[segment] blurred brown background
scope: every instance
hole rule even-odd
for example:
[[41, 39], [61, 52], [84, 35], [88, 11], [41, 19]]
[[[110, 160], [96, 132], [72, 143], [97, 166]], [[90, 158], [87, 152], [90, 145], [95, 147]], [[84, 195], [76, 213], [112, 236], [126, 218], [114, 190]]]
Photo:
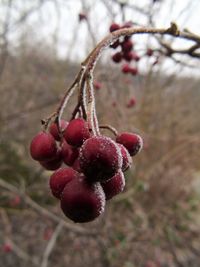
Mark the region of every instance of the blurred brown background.
[[[114, 21], [120, 23], [131, 20], [137, 24], [147, 26], [168, 26], [171, 20], [177, 19], [181, 27], [189, 27], [194, 32], [200, 26], [196, 19], [200, 9], [198, 1], [154, 1], [150, 0], [142, 1], [82, 1], [36, 0], [32, 1], [20, 0], [0, 0], [0, 43], [1, 47], [0, 54], [0, 127], [1, 131], [0, 140], [0, 266], [9, 267], [15, 266], [22, 267], [29, 266], [52, 267], [73, 266], [106, 267], [200, 267], [200, 219], [199, 215], [200, 185], [200, 170], [199, 157], [200, 149], [199, 129], [200, 99], [199, 60], [183, 54], [170, 57], [157, 53], [151, 59], [145, 56], [147, 48], [165, 51], [160, 40], [149, 38], [133, 37], [135, 49], [142, 58], [137, 65], [139, 72], [138, 76], [124, 75], [120, 70], [120, 65], [113, 64], [111, 58], [113, 52], [110, 48], [104, 54], [96, 69], [95, 80], [101, 83], [101, 88], [95, 92], [99, 119], [101, 123], [109, 123], [118, 129], [140, 133], [144, 140], [144, 148], [140, 154], [135, 157], [132, 169], [126, 173], [126, 186], [125, 191], [107, 204], [106, 212], [94, 222], [82, 225], [72, 223], [63, 216], [58, 203], [49, 192], [48, 180], [51, 172], [45, 171], [29, 157], [29, 144], [31, 139], [41, 128], [40, 121], [54, 111], [65, 90], [73, 80], [80, 67], [80, 63], [91, 49], [108, 31], [110, 24]], [[65, 118], [69, 118], [76, 100], [75, 95], [66, 109]], [[132, 107], [126, 107], [132, 97], [136, 98], [136, 104]], [[79, 21], [79, 13], [87, 15], [87, 20]], [[186, 43], [180, 43], [180, 47], [185, 47]], [[167, 39], [173, 46], [174, 41]], [[159, 64], [153, 64], [159, 58]]]

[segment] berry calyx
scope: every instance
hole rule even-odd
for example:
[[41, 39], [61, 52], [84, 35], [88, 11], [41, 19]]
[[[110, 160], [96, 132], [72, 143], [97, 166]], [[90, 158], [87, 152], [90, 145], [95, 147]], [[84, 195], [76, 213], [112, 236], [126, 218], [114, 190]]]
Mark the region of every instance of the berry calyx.
[[143, 144], [143, 140], [142, 139], [139, 135], [131, 133], [125, 132], [123, 133], [122, 133], [116, 137], [116, 142], [121, 144], [126, 147], [126, 148], [131, 156], [133, 156], [137, 154], [142, 148]]
[[[61, 138], [60, 137], [59, 130], [58, 132], [58, 127], [56, 122], [55, 122], [51, 124], [49, 130], [50, 134], [51, 133], [55, 140], [60, 141]], [[68, 122], [64, 120], [61, 120], [60, 124], [61, 132], [63, 132], [67, 126], [68, 124]]]
[[94, 183], [92, 184], [88, 182], [83, 174], [79, 174], [78, 176], [66, 185], [61, 196], [61, 208], [66, 216], [73, 221], [77, 223], [82, 223], [91, 221], [98, 217], [104, 211], [105, 203], [105, 195], [101, 186], [100, 183]]
[[45, 161], [53, 159], [56, 156], [57, 150], [55, 139], [53, 138], [51, 134], [44, 132], [40, 132], [34, 137], [30, 145], [30, 153], [33, 159], [39, 161]]
[[78, 149], [69, 145], [66, 141], [63, 141], [63, 142], [61, 146], [61, 155], [64, 163], [69, 166], [72, 166], [74, 162], [77, 158], [79, 153]]
[[88, 124], [85, 120], [81, 118], [77, 118], [70, 121], [67, 127], [64, 132], [64, 137], [68, 144], [78, 147], [82, 145], [84, 141], [90, 137], [90, 134]]
[[109, 180], [103, 183], [101, 183], [103, 189], [106, 197], [106, 200], [108, 200], [112, 198], [118, 194], [122, 192], [125, 186], [125, 179], [122, 171], [121, 170], [116, 174]]
[[68, 182], [69, 183], [73, 178], [74, 180], [76, 176], [77, 178], [77, 173], [74, 169], [65, 167], [66, 168], [61, 168], [56, 171], [51, 175], [49, 183], [51, 190], [52, 194], [57, 198], [60, 199], [61, 195], [62, 191], [63, 193], [64, 188]]
[[80, 166], [87, 178], [91, 181], [105, 181], [109, 179], [114, 176], [117, 171], [122, 167], [122, 158], [120, 150], [116, 143], [111, 139], [107, 137], [103, 136], [94, 136], [85, 141], [83, 145], [80, 150]]

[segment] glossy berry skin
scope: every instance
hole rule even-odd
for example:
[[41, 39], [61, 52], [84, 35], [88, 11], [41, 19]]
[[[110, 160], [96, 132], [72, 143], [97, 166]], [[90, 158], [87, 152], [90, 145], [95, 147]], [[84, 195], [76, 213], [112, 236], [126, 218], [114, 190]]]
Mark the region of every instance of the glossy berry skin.
[[127, 132], [124, 132], [117, 136], [116, 141], [126, 147], [126, 148], [131, 156], [133, 156], [137, 154], [142, 148], [143, 144], [143, 140], [142, 139], [139, 135]]
[[62, 194], [61, 195], [61, 208], [66, 216], [73, 221], [77, 223], [82, 223], [91, 221], [98, 217], [104, 210], [105, 204], [105, 195], [101, 186], [100, 183], [89, 183], [83, 174], [79, 174], [77, 178], [72, 180], [66, 185]]
[[52, 174], [50, 178], [49, 183], [51, 190], [52, 194], [57, 198], [60, 199], [62, 193], [66, 184], [70, 182], [71, 180], [76, 178], [78, 173], [73, 169], [69, 167], [64, 167], [66, 168], [61, 168], [56, 171]]
[[[49, 131], [54, 138], [55, 140], [60, 141], [61, 138], [60, 137], [59, 130], [58, 132], [57, 122], [56, 124], [55, 122], [51, 124], [49, 130]], [[64, 131], [68, 124], [68, 122], [64, 120], [61, 120], [60, 125], [61, 131]]]
[[113, 32], [120, 29], [120, 25], [116, 23], [112, 23], [109, 30], [111, 31], [109, 32]]
[[90, 134], [88, 124], [85, 120], [81, 118], [77, 118], [70, 121], [67, 127], [64, 132], [64, 137], [68, 144], [72, 145], [73, 146], [78, 147], [82, 145], [84, 141], [90, 137]]
[[30, 153], [32, 157], [34, 160], [43, 161], [51, 160], [51, 159], [55, 158], [57, 151], [56, 143], [54, 138], [53, 138], [51, 134], [43, 132], [41, 132], [35, 136], [32, 141], [30, 145]]
[[122, 171], [124, 172], [129, 169], [132, 163], [132, 158], [131, 158], [129, 153], [127, 149], [121, 144], [118, 144], [119, 147], [121, 151], [122, 159]]
[[112, 60], [116, 63], [117, 63], [121, 62], [122, 58], [122, 54], [119, 52], [115, 53], [112, 57]]
[[61, 152], [59, 149], [56, 154], [55, 158], [52, 159], [47, 161], [40, 161], [41, 166], [42, 166], [47, 170], [56, 170], [61, 167], [62, 163], [62, 159]]
[[107, 182], [101, 183], [103, 189], [106, 197], [106, 200], [108, 200], [112, 198], [118, 194], [122, 192], [125, 186], [125, 179], [122, 171], [121, 170], [116, 174], [109, 180]]
[[61, 155], [64, 163], [68, 165], [68, 166], [72, 166], [74, 162], [77, 158], [79, 154], [79, 152], [77, 148], [71, 146], [65, 141], [64, 140], [61, 146]]
[[107, 137], [103, 136], [94, 136], [84, 142], [84, 143], [80, 150], [80, 154], [79, 158], [80, 162], [80, 166], [86, 176], [89, 180], [93, 182], [98, 181], [105, 181], [111, 178], [122, 166], [122, 158], [120, 150], [116, 143], [111, 139]]

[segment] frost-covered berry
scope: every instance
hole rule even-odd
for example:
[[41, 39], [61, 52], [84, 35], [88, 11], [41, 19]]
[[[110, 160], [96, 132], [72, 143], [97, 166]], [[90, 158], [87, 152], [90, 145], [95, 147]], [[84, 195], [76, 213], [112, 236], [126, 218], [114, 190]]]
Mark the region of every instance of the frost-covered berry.
[[108, 200], [112, 198], [118, 194], [122, 192], [125, 186], [125, 179], [122, 171], [121, 170], [116, 174], [109, 180], [103, 183], [100, 184], [102, 185], [106, 198], [106, 200]]
[[118, 135], [116, 139], [117, 143], [119, 143], [126, 147], [126, 148], [130, 154], [132, 156], [136, 155], [142, 148], [143, 144], [143, 140], [142, 139], [139, 135], [133, 133], [125, 132], [124, 132], [119, 135]]
[[63, 192], [65, 185], [71, 181], [71, 180], [76, 178], [78, 173], [73, 169], [69, 167], [64, 167], [66, 168], [61, 168], [56, 171], [52, 174], [50, 178], [49, 183], [52, 193], [56, 198], [60, 199], [61, 193]]
[[79, 155], [80, 162], [80, 166], [87, 178], [88, 178], [92, 181], [105, 181], [111, 178], [122, 166], [122, 158], [120, 150], [117, 144], [111, 139], [107, 137], [103, 136], [94, 136], [85, 141], [80, 150], [80, 157]]
[[50, 160], [54, 158], [56, 156], [57, 150], [55, 139], [53, 138], [51, 134], [43, 132], [40, 132], [34, 137], [30, 145], [30, 153], [32, 157], [34, 160], [43, 161]]
[[100, 183], [89, 183], [83, 174], [79, 174], [77, 178], [72, 180], [66, 185], [61, 196], [61, 208], [66, 216], [73, 221], [77, 223], [82, 223], [91, 221], [98, 217], [104, 211], [105, 203], [105, 195], [101, 186]]
[[64, 137], [68, 144], [78, 147], [82, 145], [84, 141], [90, 137], [90, 134], [88, 124], [85, 120], [81, 118], [77, 118], [70, 121], [67, 127], [64, 132]]
[[121, 144], [118, 144], [119, 148], [120, 147], [122, 158], [122, 171], [124, 172], [129, 169], [132, 163], [132, 158], [131, 158], [129, 153], [127, 149]]
[[[58, 129], [57, 123], [55, 122], [53, 122], [50, 126], [49, 131], [55, 139], [55, 140], [60, 141], [60, 135]], [[68, 124], [68, 122], [64, 120], [61, 120], [60, 125], [61, 131], [64, 131]]]

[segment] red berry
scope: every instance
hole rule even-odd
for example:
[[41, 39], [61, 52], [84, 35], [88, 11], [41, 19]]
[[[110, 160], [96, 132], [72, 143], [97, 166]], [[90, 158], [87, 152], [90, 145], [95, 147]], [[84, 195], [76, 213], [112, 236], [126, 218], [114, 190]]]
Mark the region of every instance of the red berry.
[[112, 44], [110, 46], [111, 48], [116, 49], [120, 44], [119, 40], [116, 41]]
[[36, 160], [41, 161], [50, 160], [54, 158], [56, 156], [57, 150], [55, 139], [53, 138], [51, 134], [43, 132], [41, 132], [35, 136], [32, 141], [30, 147], [30, 153], [33, 159]]
[[39, 161], [40, 163], [45, 169], [50, 170], [55, 170], [61, 167], [62, 163], [61, 151], [59, 149], [56, 154], [55, 158], [52, 159], [47, 161]]
[[124, 64], [122, 67], [122, 72], [126, 74], [130, 72], [131, 68], [129, 64]]
[[98, 90], [102, 88], [102, 84], [100, 82], [96, 81], [94, 81], [94, 85], [93, 83], [95, 89]]
[[71, 146], [65, 141], [63, 141], [61, 148], [61, 153], [63, 161], [63, 162], [69, 166], [73, 165], [74, 162], [78, 156], [79, 152], [77, 148]]
[[10, 201], [10, 205], [13, 207], [17, 207], [16, 206], [20, 205], [21, 201], [21, 199], [19, 195], [14, 196]]
[[118, 145], [120, 148], [122, 156], [122, 171], [124, 172], [128, 169], [129, 169], [132, 163], [132, 160], [128, 151], [122, 144], [118, 144]]
[[136, 102], [136, 100], [133, 96], [129, 101], [127, 105], [127, 108], [131, 108], [131, 107], [135, 106]]
[[115, 101], [112, 102], [112, 107], [116, 107], [117, 106], [117, 102]]
[[108, 200], [115, 196], [121, 192], [122, 192], [125, 186], [125, 179], [122, 171], [121, 170], [116, 174], [109, 180], [103, 183], [100, 184], [102, 185], [106, 198], [106, 200]]
[[122, 58], [122, 54], [119, 52], [115, 53], [112, 57], [112, 60], [116, 63], [117, 63], [121, 62]]
[[56, 198], [60, 199], [61, 195], [62, 191], [63, 193], [64, 188], [66, 185], [68, 183], [77, 176], [78, 173], [73, 169], [68, 167], [64, 167], [66, 168], [61, 168], [56, 171], [51, 175], [49, 183], [52, 193]]
[[142, 148], [143, 144], [143, 140], [142, 139], [139, 135], [131, 133], [125, 132], [117, 136], [116, 141], [121, 144], [125, 146], [131, 156], [133, 156], [137, 154]]
[[111, 31], [109, 32], [113, 32], [120, 29], [120, 25], [116, 23], [112, 23], [109, 30]]
[[123, 54], [123, 58], [127, 61], [130, 62], [133, 58], [132, 52], [128, 52]]
[[137, 63], [140, 59], [140, 58], [135, 52], [132, 52], [132, 59], [136, 61]]
[[[49, 131], [55, 139], [55, 140], [60, 141], [60, 135], [58, 130], [57, 123], [55, 123], [55, 122], [51, 124], [50, 127]], [[68, 122], [64, 120], [61, 120], [60, 125], [61, 131], [64, 131], [68, 124]]]
[[138, 69], [135, 67], [131, 67], [129, 70], [130, 73], [134, 76], [138, 74]]
[[105, 204], [105, 195], [101, 186], [99, 183], [94, 183], [92, 184], [88, 182], [83, 174], [79, 174], [77, 178], [72, 180], [65, 187], [63, 192], [61, 196], [61, 207], [65, 215], [72, 220], [77, 223], [82, 223], [91, 221], [98, 217], [104, 210]]
[[7, 253], [12, 251], [12, 244], [8, 243], [5, 243], [2, 247], [3, 252]]
[[84, 21], [82, 20], [87, 20], [87, 15], [83, 13], [79, 13], [78, 17], [79, 15], [79, 22]]
[[124, 41], [122, 44], [122, 48], [123, 52], [126, 52], [124, 53], [129, 52], [132, 50], [133, 46], [133, 42], [130, 40], [126, 40], [128, 41]]
[[148, 48], [146, 53], [147, 55], [147, 56], [151, 57], [153, 54], [153, 50], [150, 48]]
[[87, 178], [88, 178], [92, 181], [105, 181], [111, 178], [122, 166], [122, 158], [120, 150], [116, 143], [111, 139], [107, 137], [103, 136], [94, 136], [84, 142], [84, 143], [80, 150], [80, 166]]
[[43, 233], [43, 239], [47, 241], [51, 239], [49, 238], [51, 238], [53, 233], [53, 229], [49, 227], [45, 229]]
[[80, 161], [79, 158], [77, 158], [74, 163], [72, 167], [73, 167], [73, 169], [79, 172], [82, 172], [80, 165]]
[[70, 121], [64, 133], [64, 137], [68, 144], [72, 145], [73, 146], [77, 146], [77, 147], [82, 145], [84, 141], [90, 137], [90, 134], [88, 124], [85, 120], [81, 118], [77, 118]]

